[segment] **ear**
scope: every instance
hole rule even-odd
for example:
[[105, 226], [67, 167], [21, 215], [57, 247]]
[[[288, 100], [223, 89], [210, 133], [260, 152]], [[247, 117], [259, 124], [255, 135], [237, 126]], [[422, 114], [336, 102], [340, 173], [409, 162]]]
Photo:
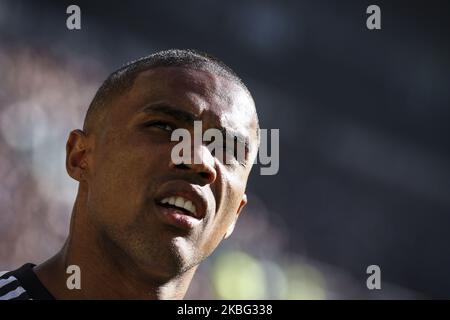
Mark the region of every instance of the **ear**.
[[244, 194], [241, 201], [237, 212], [233, 221], [229, 227], [228, 228], [224, 236], [224, 239], [226, 239], [231, 235], [234, 230], [237, 220], [242, 210], [245, 206], [247, 203], [247, 198], [246, 194]]
[[87, 155], [87, 143], [88, 143], [86, 134], [81, 130], [76, 130], [70, 131], [70, 134], [66, 146], [66, 169], [70, 177], [80, 182], [85, 179], [85, 173], [88, 168]]

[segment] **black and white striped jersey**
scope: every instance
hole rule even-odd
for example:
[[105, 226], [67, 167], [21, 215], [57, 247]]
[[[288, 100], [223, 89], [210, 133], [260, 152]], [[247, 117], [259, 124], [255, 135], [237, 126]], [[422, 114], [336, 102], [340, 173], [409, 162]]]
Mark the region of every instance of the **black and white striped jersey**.
[[0, 272], [0, 300], [52, 300], [54, 298], [44, 286], [33, 271], [34, 264], [28, 263], [18, 269], [11, 271], [6, 271]]

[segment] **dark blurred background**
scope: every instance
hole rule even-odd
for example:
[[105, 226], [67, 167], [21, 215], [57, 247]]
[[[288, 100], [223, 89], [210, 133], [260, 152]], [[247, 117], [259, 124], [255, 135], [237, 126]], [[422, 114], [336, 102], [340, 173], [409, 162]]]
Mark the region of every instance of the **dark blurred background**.
[[[448, 1], [175, 1], [0, 1], [0, 270], [15, 268], [26, 262], [41, 263], [60, 248], [66, 236], [77, 185], [67, 175], [64, 168], [65, 144], [70, 129], [81, 128], [85, 111], [96, 90], [108, 74], [126, 62], [162, 49], [193, 48], [217, 55], [243, 78], [255, 98], [262, 128], [280, 128], [280, 170], [276, 176], [260, 176], [258, 166], [253, 171], [249, 186], [250, 204], [231, 238], [223, 243], [218, 251], [202, 265], [188, 294], [188, 298], [371, 299], [450, 298], [450, 231], [450, 127], [450, 56], [449, 51], [450, 13]], [[371, 3], [381, 7], [382, 30], [369, 31], [366, 27], [366, 9]], [[372, 264], [380, 265], [382, 289], [370, 291], [366, 286], [366, 267]], [[76, 3], [81, 9], [81, 30], [66, 29], [66, 7]]]

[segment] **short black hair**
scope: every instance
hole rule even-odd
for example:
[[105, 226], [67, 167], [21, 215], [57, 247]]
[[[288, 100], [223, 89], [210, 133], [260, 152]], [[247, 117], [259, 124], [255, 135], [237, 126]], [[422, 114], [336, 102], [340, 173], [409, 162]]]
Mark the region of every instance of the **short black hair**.
[[[102, 107], [108, 104], [114, 98], [124, 93], [132, 87], [136, 78], [141, 72], [159, 67], [183, 67], [207, 71], [214, 73], [227, 78], [235, 82], [243, 88], [251, 98], [250, 92], [238, 75], [229, 67], [219, 59], [209, 54], [199, 51], [191, 49], [171, 49], [152, 54], [130, 62], [120, 68], [109, 75], [98, 90], [88, 108], [84, 121], [83, 130], [88, 131], [93, 124], [95, 116]], [[259, 141], [259, 127], [258, 118], [256, 114], [257, 128], [257, 135]]]

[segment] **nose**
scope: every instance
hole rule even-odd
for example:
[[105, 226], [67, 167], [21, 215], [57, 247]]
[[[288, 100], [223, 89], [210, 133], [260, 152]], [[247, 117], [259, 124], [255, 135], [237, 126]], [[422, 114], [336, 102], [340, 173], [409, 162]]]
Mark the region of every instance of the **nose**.
[[191, 152], [191, 161], [175, 164], [171, 159], [171, 167], [180, 170], [189, 171], [193, 172], [198, 180], [198, 184], [202, 186], [209, 184], [211, 184], [216, 180], [217, 174], [215, 163], [215, 159], [208, 148], [204, 145], [196, 147], [192, 147]]

